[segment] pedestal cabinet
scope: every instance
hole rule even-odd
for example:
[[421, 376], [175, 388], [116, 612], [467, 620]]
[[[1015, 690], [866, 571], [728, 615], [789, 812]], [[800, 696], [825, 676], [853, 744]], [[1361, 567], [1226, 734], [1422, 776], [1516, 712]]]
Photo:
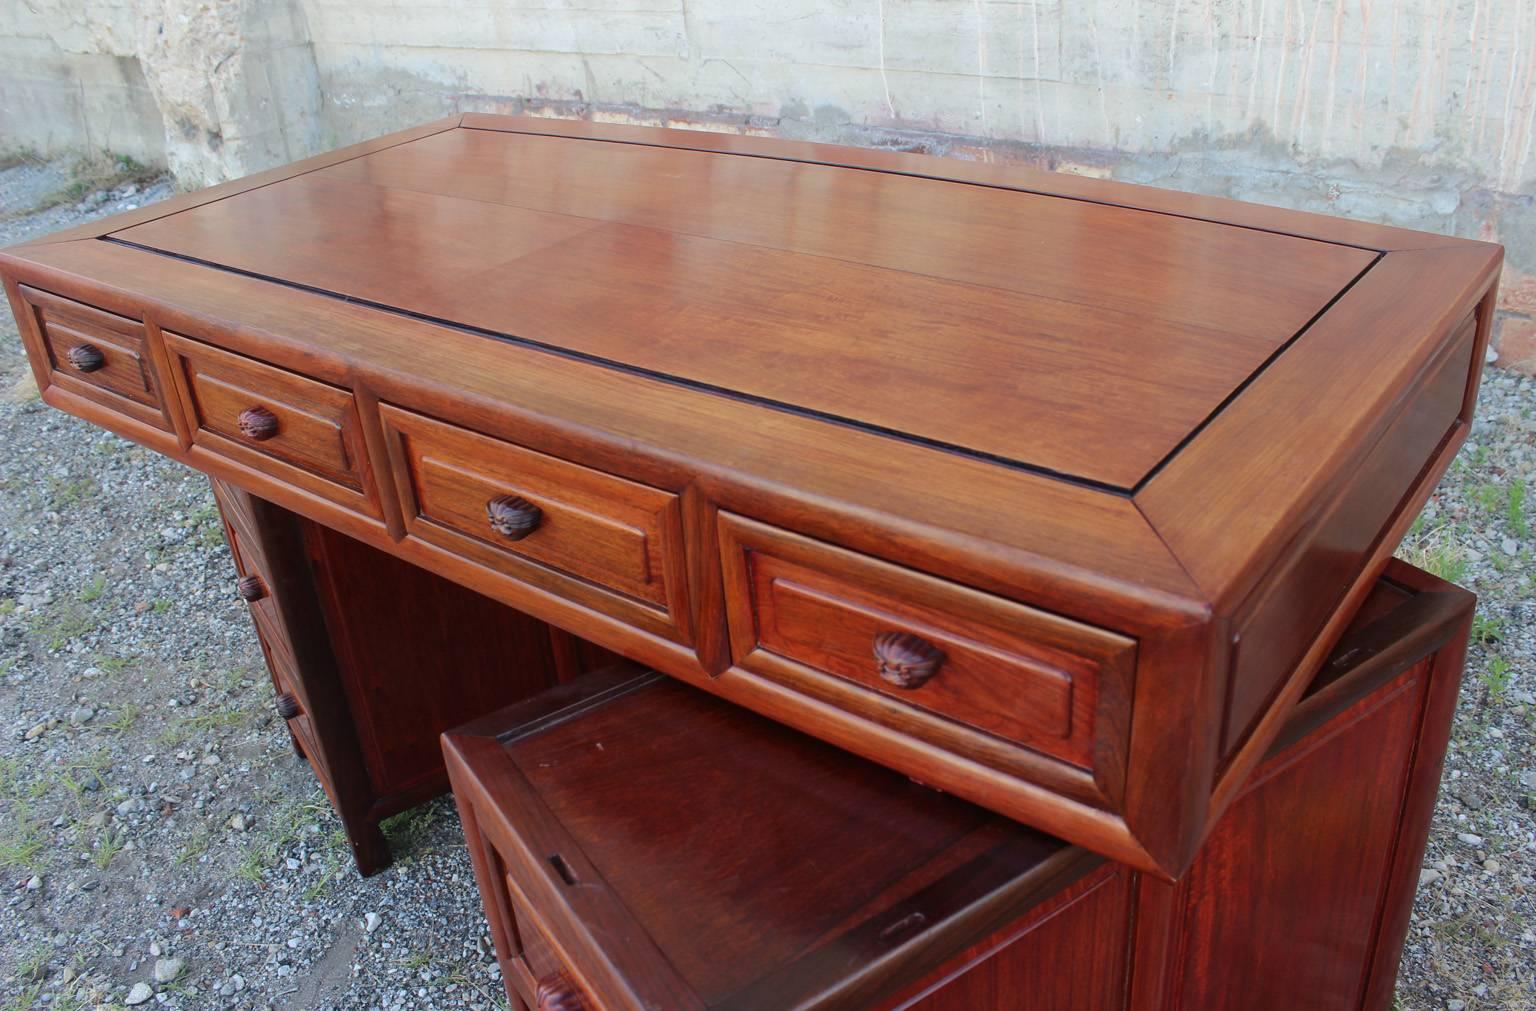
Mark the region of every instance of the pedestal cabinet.
[[213, 486], [236, 567], [235, 591], [247, 602], [275, 688], [277, 713], [287, 722], [299, 752], [308, 759], [341, 818], [360, 871], [369, 875], [388, 865], [391, 855], [377, 825], [382, 819], [446, 791], [447, 785], [438, 737], [445, 729], [618, 659], [614, 654], [215, 479]]
[[1019, 825], [630, 664], [604, 669], [446, 735], [449, 767], [511, 1001], [536, 1009], [849, 1008], [1232, 1011], [1388, 1009], [1448, 736], [1473, 602], [1469, 594], [1399, 563], [1381, 580], [1272, 747], [1211, 833], [1185, 876], [1174, 885]]

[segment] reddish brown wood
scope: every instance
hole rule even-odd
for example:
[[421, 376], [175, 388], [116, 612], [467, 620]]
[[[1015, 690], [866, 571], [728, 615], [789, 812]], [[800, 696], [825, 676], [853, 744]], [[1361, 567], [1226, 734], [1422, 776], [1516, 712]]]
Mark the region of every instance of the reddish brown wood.
[[[533, 693], [611, 660], [611, 656], [533, 619], [351, 539], [304, 520], [229, 485], [214, 482], [241, 578], [277, 691], [276, 705], [339, 811], [364, 874], [386, 867], [390, 854], [377, 828], [379, 820], [447, 789], [438, 734], [472, 717]], [[262, 591], [248, 598], [247, 586]]]
[[1472, 597], [1397, 563], [1367, 602], [1255, 777], [1217, 826], [1182, 883], [1171, 885], [1070, 848], [1055, 848], [980, 811], [892, 779], [888, 773], [627, 665], [599, 672], [449, 734], [444, 744], [481, 884], [513, 999], [559, 975], [601, 1007], [892, 1007], [989, 1011], [1026, 1007], [1036, 1011], [1212, 1011], [1308, 1007], [1381, 1011], [1398, 956], [1423, 840], [1454, 700]]
[[[682, 554], [678, 496], [386, 405], [380, 411], [401, 501], [405, 507], [407, 536], [428, 541], [499, 567], [524, 559], [550, 573], [550, 585], [568, 589], [573, 597], [593, 599], [593, 583], [611, 592], [596, 597], [606, 609], [615, 610], [686, 642], [689, 623]], [[508, 536], [497, 524], [515, 532], [527, 528], [523, 536]], [[560, 578], [567, 574], [583, 580], [579, 586]], [[526, 564], [513, 571], [528, 572]]]
[[536, 991], [536, 1002], [537, 1011], [582, 1011], [586, 1006], [578, 990], [563, 973], [539, 980]]
[[138, 322], [30, 287], [16, 286], [12, 302], [29, 351], [38, 358], [34, 373], [38, 376], [40, 390], [55, 385], [100, 404], [158, 430], [169, 431], [171, 426], [158, 372], [149, 362], [147, 328]]
[[857, 1007], [937, 966], [954, 944], [1010, 920], [1100, 863], [1084, 851], [1065, 861], [1061, 844], [677, 684], [629, 665], [595, 674], [449, 735], [446, 746], [459, 804], [469, 810], [489, 850], [476, 857], [510, 907], [497, 914], [503, 922], [540, 924], [506, 939], [525, 948], [500, 954], [534, 966], [548, 955], [529, 947], [529, 935], [546, 934], [566, 973], [602, 1007]]
[[[1466, 432], [1501, 253], [1490, 245], [1018, 170], [791, 143], [474, 116], [471, 129], [442, 124], [102, 225], [0, 254], [2, 274], [46, 400], [392, 554], [846, 748], [1147, 869], [1177, 874], [1283, 727], [1286, 716]], [[721, 517], [739, 517], [827, 546], [848, 578], [869, 560], [1134, 642], [1129, 669], [1080, 676], [1071, 659], [1070, 731], [1051, 737], [1060, 706], [996, 707], [997, 681], [941, 697], [962, 653], [920, 629], [949, 659], [928, 685], [887, 696], [861, 637], [858, 676], [807, 659], [840, 655], [843, 639], [788, 659], [758, 646], [752, 622], [779, 611], [737, 598], [754, 585], [721, 540]], [[518, 495], [545, 510], [548, 527], [512, 542], [489, 530], [486, 501]], [[108, 363], [95, 374], [60, 368], [48, 334], [83, 322]], [[238, 436], [237, 413], [259, 403], [279, 418], [279, 434], [259, 444]]]

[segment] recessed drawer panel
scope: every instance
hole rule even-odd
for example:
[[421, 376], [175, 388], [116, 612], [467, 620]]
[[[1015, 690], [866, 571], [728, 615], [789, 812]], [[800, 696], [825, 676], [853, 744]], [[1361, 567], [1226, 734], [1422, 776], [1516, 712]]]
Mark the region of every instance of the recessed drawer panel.
[[19, 289], [31, 310], [47, 353], [51, 380], [67, 390], [120, 411], [141, 422], [168, 432], [172, 427], [165, 406], [161, 383], [148, 351], [144, 324], [24, 286]]
[[518, 563], [530, 563], [600, 590], [598, 597], [570, 583], [547, 585], [568, 595], [584, 595], [607, 610], [642, 611], [676, 622], [683, 614], [680, 514], [676, 495], [388, 405], [380, 405], [386, 433], [393, 449], [408, 533], [519, 576], [530, 573]]
[[370, 516], [380, 516], [352, 392], [169, 332], [164, 336], [175, 363], [192, 423], [194, 444], [289, 481]]
[[[724, 513], [720, 519], [733, 656], [739, 666], [922, 736], [944, 724], [956, 724], [1096, 772], [1122, 752], [1125, 710], [1134, 658], [1134, 640], [746, 519]], [[903, 718], [906, 707], [943, 721]]]

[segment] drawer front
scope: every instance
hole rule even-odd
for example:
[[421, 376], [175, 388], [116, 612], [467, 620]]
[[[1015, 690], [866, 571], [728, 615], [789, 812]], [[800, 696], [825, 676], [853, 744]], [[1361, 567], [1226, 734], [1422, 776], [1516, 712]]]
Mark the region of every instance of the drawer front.
[[[531, 1009], [595, 1009], [600, 1006], [576, 981], [572, 972], [562, 961], [543, 932], [526, 914], [519, 899], [513, 899], [509, 905], [518, 953], [512, 957], [513, 973], [509, 978]], [[510, 895], [522, 896], [515, 881], [508, 875], [506, 881]]]
[[356, 404], [351, 392], [169, 332], [165, 336], [192, 422], [194, 444], [261, 471], [267, 472], [374, 518], [381, 515], [363, 441]]
[[[923, 737], [937, 726], [957, 725], [1101, 774], [1122, 755], [1135, 650], [1133, 640], [737, 516], [720, 515], [732, 655], [739, 666]], [[901, 715], [911, 709], [938, 719], [914, 721]]]
[[[611, 611], [617, 602], [661, 618], [679, 634], [686, 610], [684, 606], [680, 508], [676, 495], [388, 405], [381, 405], [381, 415], [394, 460], [408, 533], [498, 569], [529, 562], [545, 571], [568, 575], [601, 590], [588, 600]], [[558, 588], [570, 595], [578, 588], [565, 584]], [[512, 574], [523, 575], [531, 571], [525, 566]]]
[[172, 428], [158, 371], [152, 363], [144, 324], [24, 286], [19, 289], [27, 304], [47, 355], [51, 381], [70, 391], [120, 411], [144, 423], [168, 432]]

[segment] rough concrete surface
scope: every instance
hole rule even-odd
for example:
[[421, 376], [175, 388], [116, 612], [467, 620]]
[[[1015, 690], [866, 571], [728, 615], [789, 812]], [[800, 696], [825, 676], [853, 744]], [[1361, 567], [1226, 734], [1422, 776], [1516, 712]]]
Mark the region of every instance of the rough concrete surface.
[[[233, 571], [207, 482], [196, 473], [40, 403], [8, 312], [0, 317], [0, 1010], [114, 1008], [136, 999], [166, 1009], [490, 1009], [504, 1006], [471, 871], [452, 805], [441, 800], [386, 825], [400, 860], [387, 872], [365, 881], [351, 868], [339, 824], [272, 710], [272, 691], [245, 608], [229, 589]], [[1402, 555], [1479, 593], [1478, 621], [1400, 981], [1401, 1011], [1536, 1009], [1536, 605], [1531, 598], [1536, 534], [1536, 380], [1497, 368], [1488, 370], [1471, 439], [1404, 546]], [[2, 244], [168, 194], [163, 182], [129, 195], [123, 186], [42, 212], [0, 218]], [[28, 164], [0, 172], [0, 195], [35, 194], [63, 172]]]

